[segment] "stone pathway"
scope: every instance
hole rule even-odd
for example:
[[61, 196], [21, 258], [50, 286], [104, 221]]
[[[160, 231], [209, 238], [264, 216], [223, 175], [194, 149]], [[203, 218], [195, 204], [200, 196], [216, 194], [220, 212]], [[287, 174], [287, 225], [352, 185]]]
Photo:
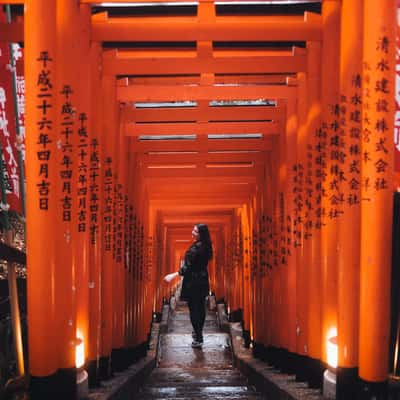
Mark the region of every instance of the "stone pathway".
[[192, 329], [189, 318], [189, 313], [186, 303], [178, 302], [176, 309], [170, 313], [170, 319], [168, 325], [168, 333], [161, 335], [160, 351], [157, 368], [149, 375], [139, 393], [135, 395], [135, 399], [146, 400], [150, 399], [205, 400], [210, 399], [214, 400], [227, 399], [231, 400], [242, 399], [257, 400], [265, 398], [260, 394], [256, 392], [254, 388], [248, 385], [246, 379], [232, 364], [233, 358], [229, 336], [219, 331], [215, 313], [208, 311], [204, 331], [204, 343], [202, 349], [192, 349], [191, 344], [192, 340], [191, 333]]

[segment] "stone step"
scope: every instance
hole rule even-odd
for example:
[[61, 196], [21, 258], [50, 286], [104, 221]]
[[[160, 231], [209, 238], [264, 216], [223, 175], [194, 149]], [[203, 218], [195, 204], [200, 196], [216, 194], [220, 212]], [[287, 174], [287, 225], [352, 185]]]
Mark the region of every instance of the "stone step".
[[[191, 333], [192, 329], [189, 318], [187, 321], [183, 319], [169, 323], [168, 332], [173, 333], [171, 332], [178, 333]], [[208, 320], [206, 319], [204, 326], [204, 333], [213, 332], [218, 333], [216, 332], [220, 332], [219, 329], [214, 320]]]
[[230, 394], [226, 395], [226, 396], [222, 394], [218, 395], [213, 394], [209, 395], [201, 394], [197, 396], [192, 394], [181, 396], [177, 396], [174, 394], [168, 396], [164, 394], [160, 394], [160, 397], [153, 394], [141, 395], [139, 394], [137, 398], [136, 396], [131, 400], [165, 400], [169, 399], [180, 400], [261, 400], [265, 398], [258, 394], [242, 394], [234, 395]]
[[[191, 332], [189, 333], [169, 333], [162, 335], [161, 340], [161, 346], [166, 346], [169, 348], [174, 348], [189, 347], [193, 340]], [[218, 348], [222, 350], [231, 348], [230, 338], [227, 334], [221, 333], [210, 333], [204, 332], [204, 342], [203, 346], [210, 348]]]
[[247, 386], [197, 386], [193, 384], [188, 382], [186, 386], [182, 386], [174, 387], [176, 386], [155, 387], [151, 387], [148, 385], [141, 390], [141, 393], [146, 394], [152, 394], [156, 395], [161, 394], [173, 394], [176, 396], [181, 397], [187, 395], [199, 396], [204, 394], [208, 396], [213, 395], [221, 395], [226, 396], [230, 395], [247, 394], [255, 394], [255, 389]]
[[171, 400], [259, 400], [264, 397], [248, 384], [247, 380], [233, 365], [233, 358], [231, 341], [229, 335], [219, 330], [215, 312], [207, 311], [204, 329], [204, 342], [202, 348], [196, 349], [192, 348], [191, 344], [193, 340], [188, 308], [185, 303], [178, 302], [177, 307], [169, 316], [167, 333], [161, 334], [157, 367], [149, 376], [141, 390], [134, 398], [141, 400]]
[[247, 385], [247, 379], [239, 372], [230, 368], [224, 369], [197, 369], [172, 367], [170, 368], [159, 368], [155, 369], [147, 381], [147, 383], [150, 387], [169, 386], [174, 386], [188, 385], [189, 382], [195, 386], [232, 386]]

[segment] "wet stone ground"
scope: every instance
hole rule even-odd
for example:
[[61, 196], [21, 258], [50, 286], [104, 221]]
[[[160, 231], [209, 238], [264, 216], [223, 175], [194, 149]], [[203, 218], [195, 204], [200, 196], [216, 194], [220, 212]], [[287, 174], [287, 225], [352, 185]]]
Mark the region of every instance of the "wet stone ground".
[[191, 347], [192, 340], [191, 333], [192, 329], [189, 317], [189, 313], [186, 303], [178, 302], [176, 309], [170, 312], [170, 316], [167, 333], [161, 335], [160, 351], [157, 366], [149, 376], [145, 382], [139, 393], [135, 394], [135, 399], [145, 400], [150, 399], [167, 399], [192, 400], [247, 399], [252, 400], [265, 398], [260, 394], [256, 392], [254, 388], [248, 385], [246, 378], [232, 365], [233, 358], [229, 336], [225, 333], [219, 332], [215, 312], [208, 312], [204, 330], [204, 343], [202, 349], [195, 349]]

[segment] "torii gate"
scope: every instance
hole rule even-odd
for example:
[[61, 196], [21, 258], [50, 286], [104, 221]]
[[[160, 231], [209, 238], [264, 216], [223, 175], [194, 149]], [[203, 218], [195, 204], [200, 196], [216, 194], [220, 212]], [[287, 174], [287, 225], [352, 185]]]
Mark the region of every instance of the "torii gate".
[[[303, 16], [217, 16], [215, 2], [199, 1], [196, 16], [114, 18], [106, 13], [90, 14], [94, 0], [68, 1], [25, 0], [25, 20], [0, 25], [1, 40], [25, 43], [26, 77], [28, 284], [30, 370], [33, 393], [70, 396], [75, 390], [77, 346], [84, 343], [84, 359], [93, 378], [104, 378], [110, 375], [110, 362], [115, 370], [124, 367], [138, 345], [144, 343], [149, 319], [169, 290], [157, 287], [164, 272], [173, 267], [173, 256], [165, 265], [156, 251], [166, 254], [166, 243], [178, 250], [177, 240], [184, 237], [183, 228], [198, 216], [212, 219], [213, 210], [221, 214], [211, 225], [219, 243], [231, 242], [241, 255], [224, 254], [219, 261], [234, 273], [236, 283], [228, 289], [225, 275], [215, 283], [215, 290], [224, 289], [231, 309], [243, 308], [245, 325], [256, 348], [283, 349], [283, 358], [306, 363], [313, 372], [323, 369], [329, 361], [329, 339], [337, 336], [336, 361], [339, 387], [344, 390], [346, 380], [360, 379], [367, 388], [378, 388], [386, 382], [389, 327], [390, 249], [392, 186], [395, 11], [395, 0], [323, 0], [322, 15], [307, 13]], [[236, 45], [229, 50], [212, 45], [216, 42], [262, 42], [305, 41], [305, 48], [257, 50]], [[101, 49], [104, 42], [182, 42], [196, 43], [186, 48]], [[191, 107], [141, 109], [137, 103], [192, 101]], [[263, 105], [227, 106], [231, 101], [268, 100]], [[149, 267], [144, 261], [146, 249], [153, 249]], [[235, 135], [255, 133], [256, 137], [235, 139]], [[165, 138], [175, 134], [189, 136], [173, 141]], [[21, 1], [1, 0], [0, 4], [21, 4]], [[184, 210], [189, 217], [182, 226], [180, 222]], [[148, 140], [144, 137], [161, 136], [164, 140]], [[217, 135], [230, 135], [229, 141]]]

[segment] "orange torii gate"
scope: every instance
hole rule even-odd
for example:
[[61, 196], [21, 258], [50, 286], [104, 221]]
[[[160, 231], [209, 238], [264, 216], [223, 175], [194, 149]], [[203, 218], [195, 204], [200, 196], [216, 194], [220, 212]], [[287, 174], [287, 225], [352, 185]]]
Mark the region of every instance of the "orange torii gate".
[[[242, 309], [245, 330], [255, 353], [316, 386], [321, 385], [322, 374], [327, 365], [337, 373], [337, 396], [347, 396], [358, 381], [370, 396], [383, 391], [387, 378], [389, 322], [391, 205], [393, 175], [392, 150], [394, 78], [395, 0], [322, 0], [322, 15], [306, 12], [303, 16], [218, 15], [214, 2], [199, 1], [194, 16], [113, 17], [105, 12], [91, 15], [91, 7], [99, 1], [0, 0], [0, 4], [26, 4], [25, 18], [0, 25], [0, 40], [25, 43], [27, 132], [27, 193], [29, 344], [30, 371], [33, 397], [75, 396], [77, 370], [76, 353], [85, 345], [81, 356], [93, 385], [134, 360], [146, 340], [148, 324], [170, 289], [159, 289], [162, 273], [174, 270], [192, 223], [209, 220], [218, 255], [212, 266], [216, 293], [224, 297], [231, 315]], [[286, 42], [304, 42], [305, 47], [253, 48], [249, 42]], [[121, 43], [153, 43], [153, 46], [122, 48]], [[188, 42], [185, 48], [173, 47], [175, 42]]]

